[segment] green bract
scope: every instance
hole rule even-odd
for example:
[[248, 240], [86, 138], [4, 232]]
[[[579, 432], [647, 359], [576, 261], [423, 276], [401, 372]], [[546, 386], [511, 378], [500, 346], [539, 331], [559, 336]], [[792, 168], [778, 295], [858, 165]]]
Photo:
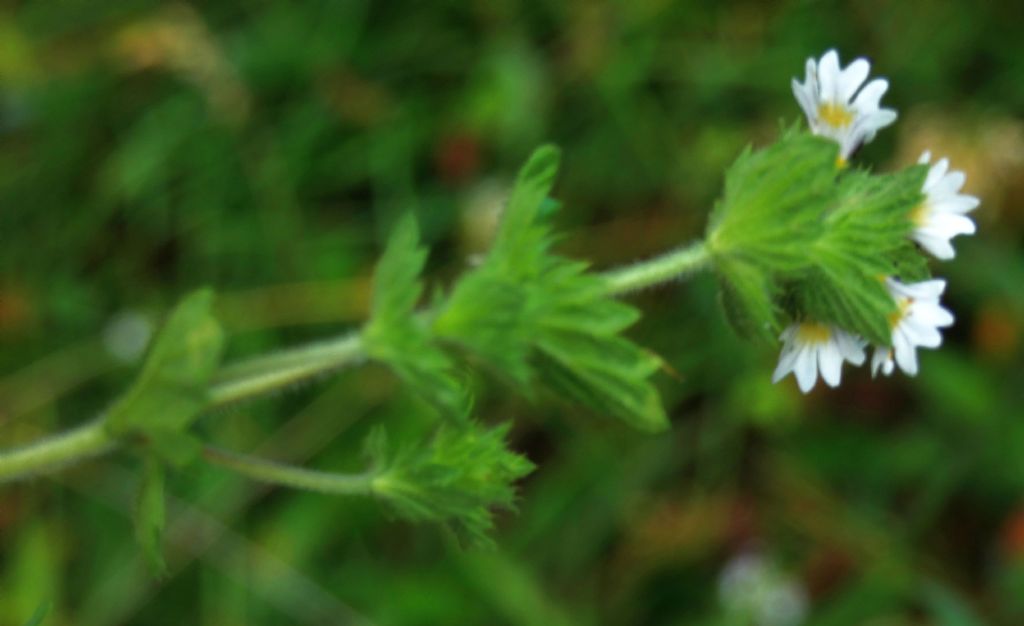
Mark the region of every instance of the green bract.
[[560, 153], [550, 146], [538, 149], [519, 173], [493, 246], [482, 264], [459, 280], [434, 325], [438, 333], [476, 353], [513, 380], [525, 384], [535, 379], [599, 410], [616, 415], [638, 429], [653, 431], [665, 428], [668, 422], [650, 377], [661, 365], [659, 359], [620, 334], [640, 317], [635, 308], [610, 298], [604, 280], [588, 272], [586, 263], [568, 260], [551, 252], [552, 233], [542, 214], [557, 172]]
[[894, 174], [874, 174], [861, 170], [847, 171], [837, 167], [838, 146], [830, 140], [791, 130], [772, 146], [755, 152], [746, 150], [727, 172], [723, 198], [715, 207], [709, 223], [707, 241], [719, 276], [723, 300], [730, 320], [741, 334], [772, 340], [787, 321], [807, 319], [839, 326], [880, 345], [890, 344], [890, 318], [897, 306], [882, 282], [886, 276], [900, 276], [908, 280], [919, 280], [928, 273], [924, 258], [907, 239], [912, 227], [910, 213], [923, 201], [921, 187], [928, 168], [916, 165]]

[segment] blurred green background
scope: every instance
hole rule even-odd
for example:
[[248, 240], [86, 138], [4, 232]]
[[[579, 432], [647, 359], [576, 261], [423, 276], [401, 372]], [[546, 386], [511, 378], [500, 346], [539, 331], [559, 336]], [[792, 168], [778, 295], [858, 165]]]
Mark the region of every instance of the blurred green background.
[[[231, 333], [230, 359], [346, 330], [365, 318], [371, 267], [397, 214], [413, 208], [433, 249], [428, 275], [444, 285], [484, 248], [515, 170], [536, 145], [549, 140], [563, 147], [561, 250], [603, 269], [699, 237], [727, 166], [746, 144], [767, 144], [800, 113], [788, 86], [807, 58], [835, 45], [844, 63], [865, 54], [892, 84], [885, 101], [901, 118], [857, 156], [878, 169], [902, 168], [927, 147], [968, 174], [967, 192], [982, 197], [977, 238], [958, 242], [958, 259], [934, 268], [950, 280], [946, 302], [958, 318], [941, 351], [925, 352], [917, 379], [871, 380], [866, 368], [846, 371], [842, 388], [800, 396], [792, 380], [770, 385], [776, 353], [740, 342], [725, 325], [710, 277], [641, 294], [632, 300], [648, 314], [632, 333], [672, 367], [659, 381], [674, 427], [661, 437], [636, 434], [614, 421], [543, 397], [530, 402], [492, 381], [476, 406], [487, 421], [514, 419], [513, 446], [540, 466], [521, 486], [520, 512], [500, 515], [495, 551], [461, 550], [438, 528], [394, 522], [369, 501], [270, 489], [197, 463], [169, 479], [168, 578], [152, 579], [131, 537], [137, 460], [125, 453], [70, 468], [55, 477], [0, 486], [0, 624], [22, 625], [43, 602], [52, 605], [44, 624], [721, 625], [1024, 624], [1024, 247], [1024, 43], [1021, 2], [699, 2], [675, 0], [512, 2], [323, 1], [177, 4], [64, 0], [0, 3], [0, 445], [8, 447], [87, 420], [131, 380], [149, 330], [181, 295], [204, 284], [218, 289], [218, 315]], [[201, 433], [221, 445], [315, 467], [354, 469], [361, 439], [373, 423], [399, 427], [419, 410], [385, 369], [368, 365], [282, 396], [203, 418]]]

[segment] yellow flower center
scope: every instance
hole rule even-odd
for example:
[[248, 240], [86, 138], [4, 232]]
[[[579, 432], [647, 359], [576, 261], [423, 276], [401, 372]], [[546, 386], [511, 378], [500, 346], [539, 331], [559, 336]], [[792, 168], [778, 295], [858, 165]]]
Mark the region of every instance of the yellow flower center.
[[889, 315], [888, 320], [891, 328], [895, 328], [905, 318], [909, 311], [910, 307], [913, 302], [913, 298], [902, 298], [898, 300], [898, 309]]
[[848, 126], [853, 122], [854, 114], [842, 104], [830, 102], [825, 102], [820, 105], [818, 111], [819, 118], [826, 124], [834, 128], [844, 128]]
[[924, 226], [926, 223], [931, 210], [927, 202], [922, 202], [910, 212], [909, 218], [912, 223], [918, 226]]
[[825, 343], [829, 341], [831, 337], [831, 329], [826, 325], [815, 322], [804, 322], [799, 325], [796, 335], [799, 342], [812, 344], [819, 343]]

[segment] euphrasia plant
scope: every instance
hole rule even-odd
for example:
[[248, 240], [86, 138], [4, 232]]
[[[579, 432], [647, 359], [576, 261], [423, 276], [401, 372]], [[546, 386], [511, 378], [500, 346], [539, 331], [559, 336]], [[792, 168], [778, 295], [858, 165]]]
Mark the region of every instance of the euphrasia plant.
[[[493, 508], [514, 506], [514, 483], [533, 469], [530, 462], [506, 446], [507, 424], [487, 427], [476, 418], [464, 373], [471, 367], [486, 367], [529, 395], [544, 387], [647, 432], [666, 429], [669, 421], [651, 379], [663, 364], [656, 355], [622, 334], [641, 317], [639, 311], [618, 298], [634, 290], [674, 281], [705, 268], [717, 275], [724, 312], [740, 334], [769, 343], [783, 342], [774, 381], [793, 373], [802, 392], [810, 391], [819, 376], [830, 386], [839, 385], [843, 362], [862, 365], [872, 351], [871, 373], [917, 372], [916, 348], [936, 348], [954, 317], [938, 303], [946, 282], [931, 277], [927, 257], [953, 258], [952, 237], [975, 232], [967, 213], [978, 205], [977, 199], [959, 193], [965, 177], [926, 153], [919, 163], [894, 173], [874, 173], [851, 162], [858, 148], [896, 120], [896, 112], [879, 106], [888, 84], [883, 78], [867, 82], [870, 64], [861, 58], [841, 69], [836, 51], [808, 61], [804, 82], [793, 81], [793, 90], [811, 129], [788, 128], [773, 145], [741, 154], [725, 175], [724, 192], [711, 213], [705, 239], [628, 267], [602, 272], [556, 253], [553, 220], [559, 206], [552, 196], [560, 152], [550, 145], [536, 150], [518, 175], [493, 244], [483, 261], [426, 300], [422, 274], [427, 256], [412, 215], [398, 222], [376, 269], [371, 317], [361, 329], [321, 342], [222, 366], [223, 331], [211, 313], [213, 294], [205, 289], [186, 297], [167, 319], [134, 383], [98, 417], [73, 430], [0, 455], [0, 481], [32, 476], [121, 447], [133, 447], [144, 459], [136, 534], [155, 564], [161, 564], [164, 471], [202, 460], [264, 482], [346, 496], [373, 496], [402, 519], [440, 522], [470, 540], [487, 543]], [[381, 424], [368, 439], [366, 470], [351, 474], [305, 469], [222, 449], [197, 438], [192, 424], [211, 410], [269, 393], [370, 359], [383, 364], [431, 406], [437, 418], [433, 434], [414, 444], [392, 445]]]

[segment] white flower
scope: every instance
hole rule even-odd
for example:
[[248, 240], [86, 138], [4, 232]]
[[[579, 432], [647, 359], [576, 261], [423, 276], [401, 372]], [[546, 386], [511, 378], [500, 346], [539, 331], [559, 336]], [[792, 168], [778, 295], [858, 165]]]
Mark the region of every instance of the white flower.
[[[955, 252], [949, 240], [958, 235], [975, 233], [975, 223], [965, 214], [978, 207], [979, 201], [976, 197], [959, 193], [965, 181], [965, 175], [959, 171], [949, 171], [949, 161], [944, 158], [931, 166], [922, 189], [926, 199], [911, 213], [911, 218], [915, 225], [911, 238], [938, 259], [945, 260], [954, 258]], [[922, 164], [928, 164], [931, 159], [931, 153], [926, 150], [918, 161]]]
[[844, 69], [840, 69], [838, 53], [834, 50], [830, 50], [823, 55], [817, 64], [813, 58], [807, 59], [805, 83], [800, 83], [794, 78], [792, 82], [793, 93], [806, 115], [813, 133], [833, 139], [840, 144], [840, 158], [844, 163], [856, 149], [873, 139], [877, 131], [893, 123], [897, 117], [895, 110], [879, 108], [880, 100], [888, 88], [888, 81], [881, 79], [872, 80], [862, 87], [869, 74], [870, 66], [868, 61], [862, 58], [855, 60]]
[[719, 597], [727, 613], [739, 623], [760, 626], [795, 626], [803, 622], [808, 611], [807, 592], [799, 580], [784, 573], [758, 553], [746, 553], [732, 558], [721, 573], [718, 580]]
[[776, 383], [792, 371], [795, 375], [799, 387], [804, 394], [814, 387], [819, 371], [823, 380], [830, 386], [835, 387], [840, 383], [841, 369], [844, 360], [849, 361], [855, 365], [860, 365], [865, 361], [864, 342], [846, 331], [824, 324], [813, 322], [794, 323], [786, 329], [780, 337], [784, 344], [772, 381]]
[[127, 310], [114, 315], [108, 322], [103, 332], [103, 343], [109, 354], [122, 363], [133, 363], [142, 358], [153, 334], [153, 325], [149, 318], [137, 311]]
[[871, 367], [873, 376], [880, 371], [887, 376], [891, 374], [897, 364], [908, 375], [916, 375], [918, 368], [916, 347], [935, 348], [941, 345], [942, 337], [938, 329], [952, 325], [955, 317], [938, 303], [946, 284], [944, 280], [936, 279], [910, 284], [905, 284], [889, 277], [886, 284], [898, 305], [898, 311], [891, 317], [892, 337], [892, 347], [875, 346]]

